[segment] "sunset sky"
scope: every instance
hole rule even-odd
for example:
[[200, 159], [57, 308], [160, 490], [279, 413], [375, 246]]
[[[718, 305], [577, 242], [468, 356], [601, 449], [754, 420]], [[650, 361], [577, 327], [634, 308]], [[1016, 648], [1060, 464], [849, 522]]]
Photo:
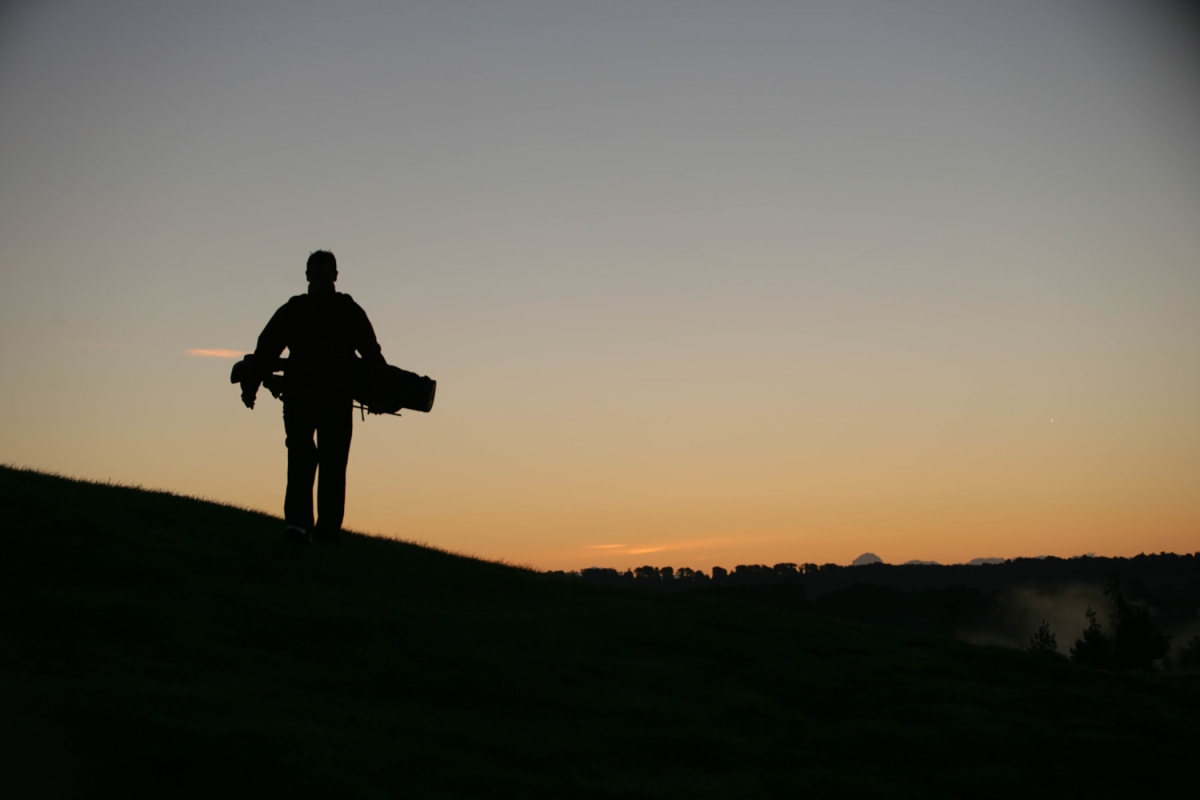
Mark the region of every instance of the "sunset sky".
[[388, 361], [439, 381], [434, 412], [356, 420], [349, 474], [347, 527], [544, 569], [837, 561], [871, 551], [888, 561], [1200, 550], [1200, 29], [1180, 4], [1107, 0], [736, 2], [43, 2], [0, 4], [0, 462], [186, 493], [281, 514], [286, 463], [280, 407], [264, 390], [254, 412], [243, 408], [227, 374], [278, 306], [302, 291], [308, 252], [331, 248], [339, 260], [339, 285], [368, 311]]

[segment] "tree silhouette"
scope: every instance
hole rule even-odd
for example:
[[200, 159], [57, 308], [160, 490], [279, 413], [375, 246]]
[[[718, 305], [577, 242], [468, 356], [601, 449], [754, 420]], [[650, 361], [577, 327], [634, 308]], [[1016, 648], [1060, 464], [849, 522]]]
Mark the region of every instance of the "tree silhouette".
[[1101, 668], [1109, 668], [1113, 662], [1112, 645], [1108, 638], [1101, 628], [1097, 620], [1097, 613], [1089, 606], [1085, 614], [1089, 622], [1088, 626], [1083, 632], [1083, 637], [1076, 641], [1075, 645], [1070, 648], [1070, 657], [1073, 662], [1083, 665]]
[[1169, 638], [1163, 634], [1147, 608], [1129, 602], [1120, 588], [1117, 576], [1113, 573], [1107, 580], [1103, 593], [1109, 602], [1111, 610], [1109, 618], [1111, 637], [1105, 634], [1098, 623], [1096, 612], [1089, 607], [1086, 613], [1089, 624], [1082, 637], [1071, 650], [1071, 659], [1078, 663], [1095, 667], [1150, 671], [1155, 661], [1164, 657], [1169, 649]]
[[1112, 605], [1113, 648], [1115, 667], [1124, 670], [1138, 669], [1146, 673], [1153, 668], [1153, 662], [1165, 656], [1170, 649], [1169, 640], [1161, 631], [1157, 623], [1151, 616], [1148, 609], [1128, 602], [1120, 588], [1116, 574], [1109, 577], [1104, 593]]
[[1028, 648], [1028, 652], [1058, 655], [1057, 643], [1055, 634], [1051, 632], [1046, 621], [1043, 619], [1040, 626], [1037, 630], [1030, 638], [1030, 642]]

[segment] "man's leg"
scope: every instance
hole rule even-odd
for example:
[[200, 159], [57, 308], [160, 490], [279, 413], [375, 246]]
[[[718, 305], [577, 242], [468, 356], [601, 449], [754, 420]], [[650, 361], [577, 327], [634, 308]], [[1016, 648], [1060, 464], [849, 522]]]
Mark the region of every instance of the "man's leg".
[[353, 409], [350, 402], [335, 402], [322, 407], [317, 425], [318, 455], [320, 470], [317, 493], [319, 532], [335, 539], [344, 519], [346, 474], [353, 424]]
[[313, 528], [313, 485], [318, 463], [318, 451], [313, 439], [316, 428], [315, 416], [307, 405], [294, 402], [284, 404], [284, 418], [288, 456], [288, 476], [285, 500], [285, 519], [289, 526], [297, 526], [307, 530]]

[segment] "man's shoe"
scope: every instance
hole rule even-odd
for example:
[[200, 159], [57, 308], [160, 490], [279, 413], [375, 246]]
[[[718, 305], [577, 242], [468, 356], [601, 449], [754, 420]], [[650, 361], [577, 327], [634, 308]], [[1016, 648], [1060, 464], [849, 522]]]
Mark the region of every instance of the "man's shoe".
[[288, 525], [285, 529], [285, 540], [301, 544], [306, 544], [311, 543], [313, 538], [311, 532], [307, 529], [303, 527], [294, 525]]

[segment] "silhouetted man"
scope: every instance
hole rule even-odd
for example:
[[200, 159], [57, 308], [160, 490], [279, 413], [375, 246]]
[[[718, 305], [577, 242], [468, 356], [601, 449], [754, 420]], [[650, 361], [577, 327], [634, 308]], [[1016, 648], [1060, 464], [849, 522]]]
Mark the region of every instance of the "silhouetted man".
[[[348, 294], [336, 292], [337, 266], [332, 252], [316, 250], [307, 261], [308, 294], [294, 296], [275, 313], [259, 337], [251, 368], [242, 382], [242, 399], [247, 408], [253, 408], [258, 388], [286, 347], [289, 351], [284, 376], [282, 399], [288, 458], [288, 476], [285, 502], [286, 538], [295, 541], [338, 541], [344, 514], [346, 469], [352, 433], [353, 383], [357, 350], [367, 368], [385, 364], [375, 333], [364, 311]], [[313, 484], [319, 466], [320, 475], [317, 496], [318, 518], [314, 527]]]

